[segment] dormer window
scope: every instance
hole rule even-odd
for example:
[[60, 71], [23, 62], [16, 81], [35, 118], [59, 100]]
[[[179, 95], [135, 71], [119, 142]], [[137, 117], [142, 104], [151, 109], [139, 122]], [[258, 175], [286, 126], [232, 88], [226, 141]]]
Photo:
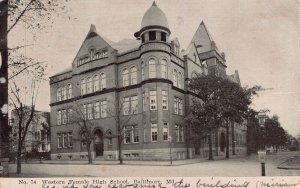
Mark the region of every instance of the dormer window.
[[175, 55], [179, 56], [179, 46], [175, 45], [174, 46], [174, 51]]
[[90, 58], [88, 59], [93, 60], [94, 60], [94, 49], [90, 50], [89, 56]]
[[151, 41], [156, 40], [156, 32], [154, 31], [149, 31], [149, 40]]

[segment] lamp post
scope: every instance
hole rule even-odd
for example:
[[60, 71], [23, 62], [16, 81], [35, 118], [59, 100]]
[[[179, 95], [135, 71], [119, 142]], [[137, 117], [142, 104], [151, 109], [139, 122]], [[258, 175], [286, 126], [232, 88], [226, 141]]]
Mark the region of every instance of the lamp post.
[[170, 135], [168, 138], [170, 145], [170, 165], [172, 165], [172, 138]]
[[[265, 176], [266, 175], [265, 170], [266, 157], [266, 153], [264, 139], [264, 134], [260, 134], [262, 135], [260, 139], [262, 139], [262, 143], [259, 151], [258, 152], [259, 162], [260, 160], [261, 166], [261, 172], [262, 176]], [[261, 128], [261, 132], [263, 132], [263, 130], [265, 127], [265, 120], [267, 117], [265, 113], [263, 112], [259, 112], [258, 115], [259, 125]]]

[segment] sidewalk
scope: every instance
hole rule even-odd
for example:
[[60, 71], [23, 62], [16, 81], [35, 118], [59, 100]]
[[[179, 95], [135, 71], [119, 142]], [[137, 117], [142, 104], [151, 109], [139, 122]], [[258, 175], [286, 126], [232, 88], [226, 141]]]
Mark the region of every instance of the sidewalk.
[[[169, 166], [171, 165], [169, 160], [163, 161], [152, 161], [132, 160], [124, 160], [122, 165], [132, 165], [153, 166]], [[78, 164], [87, 165], [89, 161], [81, 160], [46, 160], [41, 162], [43, 163], [41, 164], [62, 164], [69, 165]], [[206, 158], [192, 158], [194, 159], [174, 160], [172, 161], [172, 165], [175, 166], [185, 165], [198, 163], [207, 162], [211, 161]], [[95, 160], [94, 160], [92, 165], [120, 165], [118, 161]], [[245, 158], [248, 156], [242, 155], [234, 155], [230, 156], [230, 159]], [[214, 156], [214, 161], [222, 160], [226, 160], [225, 156]], [[36, 160], [38, 161], [28, 161], [27, 164], [40, 164], [40, 161]]]

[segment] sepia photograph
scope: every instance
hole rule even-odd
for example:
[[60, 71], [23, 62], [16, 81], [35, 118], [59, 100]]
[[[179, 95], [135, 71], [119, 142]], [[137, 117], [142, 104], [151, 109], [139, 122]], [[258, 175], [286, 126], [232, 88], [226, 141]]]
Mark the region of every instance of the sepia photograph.
[[[300, 102], [300, 23], [299, 0], [251, 0], [247, 1], [237, 0], [218, 1], [214, 0], [55, 0], [0, 0], [0, 147], [0, 176], [16, 178], [122, 177], [228, 177], [293, 176], [298, 183], [286, 187], [300, 186]], [[199, 180], [196, 187], [248, 187], [246, 182], [229, 186], [207, 185]], [[181, 181], [177, 184], [169, 180], [174, 187], [185, 187]], [[148, 178], [136, 182], [150, 186]], [[108, 184], [120, 187], [122, 181]], [[102, 180], [92, 180], [93, 184], [100, 185]], [[29, 185], [28, 181], [19, 180], [19, 184]], [[162, 185], [153, 180], [153, 185]], [[260, 187], [268, 187], [262, 182]]]

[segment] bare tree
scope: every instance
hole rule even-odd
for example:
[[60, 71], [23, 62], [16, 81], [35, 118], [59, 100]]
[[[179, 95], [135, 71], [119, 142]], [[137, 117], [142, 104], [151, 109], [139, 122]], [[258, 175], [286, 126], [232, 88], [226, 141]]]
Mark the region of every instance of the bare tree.
[[[18, 86], [14, 80], [9, 83], [10, 91], [9, 96], [11, 104], [14, 108], [13, 112], [15, 113], [17, 117], [18, 131], [18, 137], [17, 158], [17, 174], [21, 174], [21, 164], [22, 148], [24, 147], [26, 136], [28, 132], [28, 129], [35, 115], [35, 105], [39, 88], [40, 83], [41, 81], [38, 77], [34, 76], [31, 80], [30, 88], [26, 87]], [[31, 104], [27, 105], [22, 101], [23, 97], [21, 96], [22, 92], [23, 94], [25, 93], [30, 96], [29, 97], [30, 99], [30, 103]]]
[[[129, 128], [131, 121], [131, 120], [134, 115], [137, 111], [137, 107], [135, 106], [127, 106], [127, 101], [124, 101], [124, 99], [120, 99], [120, 97], [118, 93], [117, 92], [116, 100], [114, 101], [109, 101], [112, 107], [108, 108], [107, 112], [109, 116], [113, 117], [116, 123], [116, 135], [112, 135], [113, 137], [117, 137], [118, 151], [118, 157], [120, 164], [123, 164], [122, 146], [124, 139], [125, 133], [127, 133], [127, 131], [132, 131], [132, 127], [131, 125], [130, 129], [126, 129], [127, 125]], [[127, 115], [123, 115], [125, 111]]]
[[77, 99], [73, 102], [72, 109], [72, 114], [70, 117], [70, 122], [75, 124], [79, 126], [79, 130], [78, 135], [80, 139], [81, 142], [85, 143], [87, 149], [88, 155], [88, 163], [91, 164], [92, 164], [93, 161], [92, 160], [91, 145], [94, 138], [92, 131], [93, 131], [93, 127], [95, 126], [92, 121], [88, 120], [86, 109], [83, 108], [83, 104], [82, 106]]

